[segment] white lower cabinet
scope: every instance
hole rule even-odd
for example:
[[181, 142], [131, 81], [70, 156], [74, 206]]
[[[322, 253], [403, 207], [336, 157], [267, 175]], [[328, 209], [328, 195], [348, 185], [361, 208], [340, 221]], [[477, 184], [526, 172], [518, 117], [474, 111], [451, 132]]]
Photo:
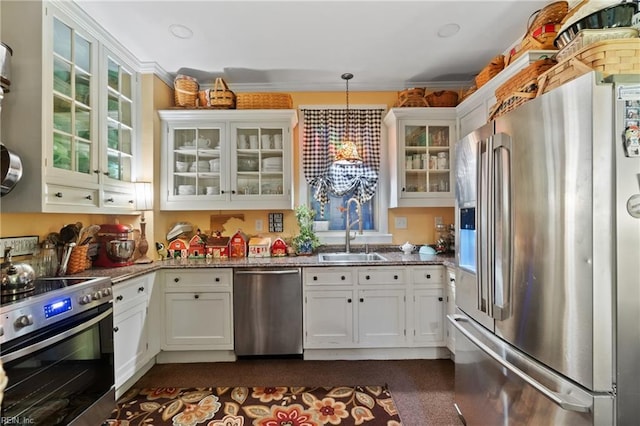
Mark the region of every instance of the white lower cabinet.
[[164, 271], [164, 337], [162, 345], [163, 350], [172, 351], [233, 349], [232, 298], [232, 284], [233, 274], [231, 268], [217, 268], [199, 271], [181, 269]]
[[343, 268], [305, 268], [303, 275], [305, 308], [305, 326], [304, 347], [310, 349], [395, 347], [403, 346], [406, 338], [405, 285], [403, 270], [395, 267], [358, 268], [353, 266]]
[[445, 312], [446, 308], [444, 284], [445, 267], [438, 265], [421, 266], [411, 267], [413, 299], [413, 338], [414, 346], [435, 346], [442, 347], [446, 346], [445, 331]]
[[154, 273], [131, 279], [115, 285], [113, 289], [114, 321], [114, 357], [115, 385], [117, 389], [130, 378], [156, 354], [153, 346], [149, 325], [152, 321], [148, 319], [149, 306], [155, 274]]

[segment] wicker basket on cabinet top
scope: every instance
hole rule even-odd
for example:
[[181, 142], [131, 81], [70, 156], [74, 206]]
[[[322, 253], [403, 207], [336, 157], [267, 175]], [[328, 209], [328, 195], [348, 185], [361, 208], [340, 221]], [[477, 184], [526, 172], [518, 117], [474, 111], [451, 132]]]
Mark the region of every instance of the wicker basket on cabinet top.
[[293, 105], [292, 99], [290, 95], [286, 93], [262, 93], [240, 93], [236, 94], [236, 109], [291, 109]]
[[478, 89], [485, 84], [501, 71], [505, 66], [505, 57], [501, 54], [493, 58], [480, 72], [475, 78], [476, 86]]
[[424, 96], [429, 107], [455, 107], [458, 103], [458, 93], [454, 91], [448, 90], [441, 91], [432, 92]]
[[174, 80], [174, 96], [175, 106], [180, 107], [195, 108], [198, 97], [199, 85], [197, 79], [186, 75], [178, 74]]

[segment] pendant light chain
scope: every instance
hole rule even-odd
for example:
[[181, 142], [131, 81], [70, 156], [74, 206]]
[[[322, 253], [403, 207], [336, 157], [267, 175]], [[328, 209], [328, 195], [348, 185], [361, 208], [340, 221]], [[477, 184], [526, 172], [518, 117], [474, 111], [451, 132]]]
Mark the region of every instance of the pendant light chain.
[[349, 112], [349, 81], [352, 77], [353, 79], [353, 74], [349, 73], [345, 73], [340, 77], [346, 81], [346, 117], [345, 136], [348, 140], [350, 139]]

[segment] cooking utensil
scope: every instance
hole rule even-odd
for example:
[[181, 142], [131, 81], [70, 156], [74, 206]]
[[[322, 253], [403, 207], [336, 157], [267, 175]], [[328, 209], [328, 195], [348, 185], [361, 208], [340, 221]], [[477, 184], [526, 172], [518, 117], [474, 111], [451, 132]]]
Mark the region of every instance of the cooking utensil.
[[0, 143], [0, 167], [1, 171], [0, 176], [1, 181], [0, 184], [0, 196], [3, 196], [9, 193], [15, 186], [17, 182], [21, 179], [23, 171], [22, 163], [20, 157], [6, 148], [4, 144]]
[[64, 276], [66, 273], [68, 264], [72, 249], [76, 246], [76, 242], [72, 242], [65, 244], [63, 257], [61, 261], [56, 275], [59, 276]]
[[64, 226], [60, 231], [61, 243], [65, 244], [77, 241], [78, 235], [78, 231], [75, 224], [70, 224]]

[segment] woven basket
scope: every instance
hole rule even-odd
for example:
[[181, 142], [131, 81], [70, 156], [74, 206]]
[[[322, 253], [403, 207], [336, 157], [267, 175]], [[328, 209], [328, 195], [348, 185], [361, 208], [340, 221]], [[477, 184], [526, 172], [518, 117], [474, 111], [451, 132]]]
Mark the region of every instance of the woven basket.
[[69, 257], [67, 268], [67, 273], [72, 274], [80, 272], [85, 270], [89, 268], [91, 264], [91, 261], [88, 257], [88, 252], [89, 244], [84, 244], [86, 245], [75, 246], [72, 250]]
[[505, 59], [504, 55], [498, 55], [491, 60], [480, 72], [475, 78], [477, 90], [485, 84], [501, 71], [505, 66]]
[[511, 97], [513, 93], [518, 91], [523, 88], [528, 86], [531, 82], [537, 83], [537, 80], [540, 75], [555, 65], [556, 61], [552, 59], [546, 58], [534, 62], [517, 73], [496, 89], [495, 93], [498, 103], [500, 103]]
[[428, 106], [425, 97], [425, 93], [424, 88], [411, 88], [398, 92], [398, 99], [395, 106], [398, 107], [424, 107]]
[[184, 75], [177, 75], [174, 81], [174, 100], [176, 106], [181, 107], [195, 108], [197, 103], [199, 85], [197, 80], [195, 78]]
[[426, 101], [428, 106], [433, 107], [455, 107], [458, 103], [458, 93], [454, 91], [445, 90], [443, 91], [438, 91], [430, 93], [424, 97]]
[[532, 16], [536, 16], [530, 24], [528, 34], [531, 34], [531, 31], [548, 24], [558, 24], [562, 23], [568, 11], [568, 1], [557, 1], [546, 6]]
[[[555, 55], [555, 59], [560, 62], [568, 58], [576, 53], [583, 48], [596, 42], [609, 40], [629, 38], [638, 38], [640, 33], [637, 29], [629, 27], [622, 27], [618, 28], [596, 29], [586, 29], [579, 31], [577, 35]], [[636, 41], [640, 44], [640, 39]]]
[[506, 99], [500, 100], [490, 109], [489, 116], [489, 121], [490, 121], [515, 109], [521, 105], [534, 98], [537, 96], [538, 86], [537, 81], [528, 81], [524, 86], [513, 91]]
[[235, 108], [236, 97], [234, 93], [229, 89], [227, 84], [224, 79], [219, 77], [215, 80], [213, 89], [209, 89], [209, 107], [219, 109], [231, 109]]
[[531, 50], [555, 50], [554, 41], [557, 35], [561, 25], [559, 24], [545, 24], [526, 35], [518, 46], [513, 48], [510, 52], [506, 60], [506, 65], [509, 65], [524, 53]]
[[635, 38], [606, 40], [593, 43], [581, 49], [539, 76], [538, 81], [539, 88], [538, 94], [545, 93], [590, 71], [598, 71], [605, 77], [614, 74], [640, 74], [640, 39]]
[[290, 95], [286, 93], [238, 93], [236, 96], [236, 109], [290, 109], [294, 106]]

